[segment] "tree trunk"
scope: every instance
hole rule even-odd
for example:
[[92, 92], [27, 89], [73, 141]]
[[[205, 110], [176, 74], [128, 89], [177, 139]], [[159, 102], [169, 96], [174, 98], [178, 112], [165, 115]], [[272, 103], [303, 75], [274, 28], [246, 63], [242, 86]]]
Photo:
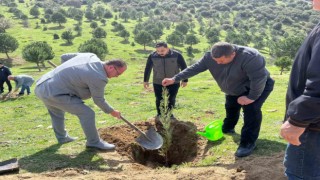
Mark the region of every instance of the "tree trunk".
[[44, 61], [41, 62], [41, 63], [44, 68], [46, 68]]
[[39, 72], [41, 72], [41, 69], [38, 62], [36, 62]]
[[146, 51], [146, 47], [145, 49], [146, 44], [144, 44], [144, 51]]
[[281, 76], [284, 70], [283, 66], [280, 71], [280, 74]]
[[8, 59], [11, 59], [6, 51], [5, 53]]

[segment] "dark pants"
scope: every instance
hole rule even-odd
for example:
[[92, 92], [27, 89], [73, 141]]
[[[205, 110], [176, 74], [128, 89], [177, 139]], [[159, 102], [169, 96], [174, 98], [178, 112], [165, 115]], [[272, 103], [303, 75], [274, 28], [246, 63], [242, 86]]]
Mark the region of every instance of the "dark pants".
[[222, 126], [223, 131], [227, 131], [233, 129], [236, 125], [239, 119], [240, 111], [242, 107], [244, 115], [244, 124], [241, 131], [241, 138], [240, 145], [245, 145], [249, 143], [255, 143], [259, 135], [262, 119], [262, 115], [261, 108], [263, 104], [273, 89], [274, 84], [274, 80], [268, 78], [265, 88], [260, 97], [251, 104], [242, 106], [243, 105], [238, 104], [237, 100], [240, 96], [247, 95], [248, 92], [242, 95], [238, 96], [234, 96], [226, 95], [226, 101], [225, 105], [226, 113], [226, 117], [224, 120], [223, 128]]
[[9, 93], [12, 89], [12, 87], [10, 82], [7, 78], [7, 80], [0, 80], [0, 91], [1, 93], [4, 92], [4, 87], [3, 86], [5, 81], [8, 87]]
[[[179, 83], [165, 87], [168, 89], [169, 97], [169, 102], [168, 106], [170, 109], [174, 108], [175, 104], [176, 95], [177, 95], [180, 85]], [[160, 103], [163, 98], [162, 97], [162, 89], [164, 86], [157, 84], [153, 84], [155, 96], [156, 96], [156, 101], [157, 115], [159, 115], [161, 114], [160, 107]]]

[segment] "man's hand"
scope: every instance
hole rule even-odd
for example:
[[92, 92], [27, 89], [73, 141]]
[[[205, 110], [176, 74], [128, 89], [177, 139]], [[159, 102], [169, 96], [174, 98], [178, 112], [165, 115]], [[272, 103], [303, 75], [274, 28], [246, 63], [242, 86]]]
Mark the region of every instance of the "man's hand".
[[289, 121], [286, 121], [281, 127], [280, 134], [283, 138], [291, 144], [294, 145], [299, 146], [301, 143], [299, 139], [299, 138], [303, 133], [305, 130], [305, 128], [295, 126], [289, 123]]
[[242, 96], [238, 98], [237, 101], [240, 105], [248, 105], [254, 102], [255, 101], [248, 98], [246, 97], [248, 96]]
[[120, 118], [121, 114], [119, 111], [115, 110], [110, 113], [113, 117], [119, 118], [118, 119], [122, 118], [121, 117]]
[[162, 85], [163, 86], [168, 86], [174, 84], [175, 80], [172, 78], [165, 78], [164, 80], [163, 78]]
[[144, 82], [143, 84], [145, 89], [147, 89], [149, 86], [149, 82]]
[[182, 88], [187, 86], [187, 82], [181, 82], [181, 86]]

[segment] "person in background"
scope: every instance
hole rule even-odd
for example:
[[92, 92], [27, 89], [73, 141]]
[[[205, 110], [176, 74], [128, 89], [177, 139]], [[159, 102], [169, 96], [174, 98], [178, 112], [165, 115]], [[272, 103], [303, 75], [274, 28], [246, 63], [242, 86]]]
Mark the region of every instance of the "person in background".
[[12, 86], [9, 80], [8, 81], [8, 76], [12, 74], [10, 70], [6, 65], [5, 67], [1, 61], [0, 64], [0, 94], [4, 93], [4, 83], [5, 81], [8, 87], [8, 92], [11, 92], [12, 88]]
[[105, 88], [110, 78], [118, 77], [126, 71], [127, 67], [126, 63], [122, 60], [113, 60], [106, 62], [102, 62], [95, 54], [89, 53], [77, 53], [77, 55], [62, 64], [53, 70], [42, 76], [36, 83], [35, 93], [44, 103], [51, 117], [53, 130], [54, 130], [58, 143], [67, 143], [75, 140], [76, 138], [69, 136], [65, 129], [64, 114], [67, 112], [78, 116], [83, 130], [87, 140], [86, 146], [96, 148], [103, 150], [113, 150], [115, 146], [100, 139], [95, 123], [95, 114], [93, 110], [82, 101], [91, 97], [95, 104], [106, 113], [110, 114], [114, 117], [120, 118], [121, 114], [119, 111], [110, 106], [108, 102], [104, 99]]
[[14, 81], [16, 85], [14, 91], [15, 92], [17, 92], [21, 87], [20, 93], [19, 91], [19, 95], [24, 95], [25, 90], [26, 90], [28, 95], [31, 93], [30, 88], [34, 82], [34, 80], [31, 76], [25, 75], [16, 75], [18, 76], [9, 75], [8, 78], [8, 80]]
[[235, 45], [225, 42], [218, 42], [212, 46], [211, 52], [207, 52], [198, 62], [171, 78], [167, 78], [162, 81], [162, 86], [167, 86], [185, 79], [189, 78], [207, 70], [209, 70], [215, 80], [221, 89], [226, 95], [225, 110], [226, 108], [226, 117], [223, 124], [222, 131], [225, 133], [235, 133], [234, 129], [239, 119], [240, 111], [243, 108], [244, 118], [244, 124], [241, 131], [241, 135], [240, 144], [235, 154], [238, 157], [244, 157], [250, 155], [256, 147], [256, 141], [259, 135], [262, 119], [261, 107], [273, 89], [274, 82], [265, 66], [265, 61], [263, 56], [255, 49], [243, 46]]
[[[308, 179], [313, 180], [320, 179], [320, 22], [313, 29], [306, 38], [296, 54], [294, 62], [291, 71], [289, 83], [286, 98], [286, 108], [285, 121], [281, 127], [280, 134], [288, 143], [286, 150], [284, 159], [285, 173], [289, 180]], [[315, 10], [320, 10], [320, 1], [314, 1], [313, 6]]]
[[[149, 85], [150, 74], [153, 68], [153, 86], [156, 99], [156, 105], [157, 113], [156, 117], [159, 117], [161, 113], [160, 108], [160, 103], [162, 99], [162, 91], [164, 86], [162, 86], [162, 81], [164, 78], [171, 77], [178, 73], [182, 70], [186, 69], [187, 67], [186, 63], [182, 55], [178, 52], [169, 48], [166, 42], [159, 42], [155, 45], [156, 51], [152, 52], [148, 57], [144, 73], [144, 88], [148, 89]], [[176, 98], [178, 91], [180, 87], [180, 80], [170, 85], [165, 87], [168, 89], [169, 100], [168, 107], [171, 109], [175, 107]], [[183, 87], [187, 86], [188, 79], [184, 79], [181, 83], [182, 88]], [[172, 119], [174, 117], [172, 113]]]

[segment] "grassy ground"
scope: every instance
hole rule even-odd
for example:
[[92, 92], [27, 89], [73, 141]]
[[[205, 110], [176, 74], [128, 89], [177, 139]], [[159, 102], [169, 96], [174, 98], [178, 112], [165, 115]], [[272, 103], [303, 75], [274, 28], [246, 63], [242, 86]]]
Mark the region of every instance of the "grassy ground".
[[[43, 168], [48, 169], [49, 163], [58, 163], [63, 162], [62, 167], [80, 167], [90, 162], [95, 166], [100, 167], [99, 155], [89, 151], [85, 151], [85, 139], [78, 120], [74, 115], [66, 114], [66, 125], [67, 129], [72, 136], [78, 136], [80, 139], [75, 143], [66, 144], [61, 147], [57, 145], [51, 125], [49, 115], [41, 102], [33, 94], [31, 95], [0, 102], [0, 112], [1, 116], [0, 133], [0, 147], [1, 151], [0, 160], [4, 160], [15, 157], [22, 158], [26, 171], [41, 172]], [[212, 79], [209, 73], [205, 72], [190, 79], [188, 86], [180, 89], [177, 100], [177, 108], [174, 112], [175, 116], [184, 121], [189, 121], [199, 124], [206, 124], [215, 119], [223, 119], [225, 114], [224, 109], [224, 95], [219, 89], [216, 84]], [[112, 79], [106, 88], [105, 97], [112, 106], [121, 111], [124, 116], [131, 121], [144, 121], [155, 115], [154, 98], [154, 93], [143, 89], [141, 81], [142, 77], [142, 66], [133, 64], [124, 75], [116, 79]], [[261, 155], [267, 155], [284, 150], [285, 144], [279, 137], [279, 130], [284, 112], [284, 100], [287, 83], [287, 75], [280, 76], [271, 66], [272, 77], [276, 80], [275, 89], [266, 102], [262, 109], [264, 116], [256, 154]], [[213, 144], [209, 149], [212, 155], [204, 159], [199, 165], [208, 165], [214, 163], [219, 157], [232, 157], [239, 141], [239, 135], [234, 136], [229, 136], [227, 134], [223, 140]], [[122, 124], [123, 122], [103, 113], [91, 100], [85, 102], [96, 111], [96, 123], [98, 128]], [[35, 69], [31, 69], [27, 73], [38, 77], [42, 74]], [[242, 119], [236, 127], [236, 132], [239, 134], [242, 124]], [[12, 68], [18, 74], [23, 71], [21, 68]], [[74, 156], [79, 157], [81, 154], [81, 158], [71, 158]], [[43, 161], [43, 159], [50, 159], [50, 161]]]
[[[100, 156], [94, 152], [85, 150], [85, 139], [79, 121], [75, 116], [67, 114], [66, 126], [70, 135], [79, 137], [78, 141], [60, 146], [56, 144], [56, 140], [51, 126], [50, 119], [45, 107], [32, 93], [31, 95], [8, 100], [0, 102], [0, 161], [15, 157], [19, 158], [23, 171], [36, 172], [42, 172], [57, 164], [61, 167], [82, 167], [90, 164], [94, 169], [105, 168]], [[112, 32], [111, 19], [107, 23], [106, 29], [108, 34], [106, 40], [110, 52], [105, 59], [121, 58], [125, 59], [129, 65], [127, 72], [119, 78], [111, 79], [106, 88], [105, 97], [112, 106], [121, 111], [124, 116], [131, 121], [144, 121], [156, 114], [154, 103], [155, 99], [152, 91], [142, 89], [143, 73], [147, 55], [153, 48], [147, 46], [147, 51], [143, 51], [143, 46], [137, 44], [134, 48], [129, 44], [121, 43], [123, 39], [117, 36]], [[173, 114], [181, 120], [193, 122], [199, 124], [206, 124], [215, 119], [223, 119], [225, 115], [224, 108], [224, 96], [208, 72], [206, 72], [190, 79], [187, 88], [181, 88], [177, 98], [177, 107]], [[276, 80], [275, 89], [267, 100], [262, 109], [264, 116], [256, 155], [268, 155], [285, 149], [285, 142], [279, 138], [279, 129], [284, 113], [284, 101], [288, 78], [288, 73], [280, 76], [278, 69], [273, 66], [268, 66], [272, 77]], [[42, 31], [43, 25], [39, 29], [35, 29], [36, 19], [29, 19], [30, 27], [23, 30], [20, 20], [14, 20], [15, 26], [6, 32], [16, 37], [20, 44], [20, 48], [9, 56], [14, 58], [13, 65], [21, 56], [22, 47], [35, 40], [45, 40], [52, 46], [56, 56], [53, 61], [59, 65], [59, 55], [69, 52], [77, 52], [80, 43], [91, 38], [89, 22], [83, 21], [83, 36], [76, 38], [72, 46], [65, 46], [63, 40], [53, 40], [53, 33], [60, 34], [69, 28], [73, 28], [74, 21], [68, 19], [68, 23], [64, 24], [64, 29], [60, 29], [57, 24], [46, 24], [48, 31]], [[239, 135], [242, 125], [242, 119], [236, 127], [237, 136], [225, 136], [224, 140], [211, 144], [209, 150], [212, 154], [208, 156], [198, 165], [208, 165], [213, 163], [221, 157], [232, 157], [239, 141]], [[92, 101], [89, 100], [85, 102], [96, 111], [96, 123], [98, 128], [122, 124], [123, 122], [103, 113]], [[13, 66], [11, 69], [14, 74], [28, 74], [33, 76], [37, 79], [47, 71], [39, 72], [34, 64], [24, 62], [19, 66]], [[191, 60], [199, 59], [209, 46], [204, 37], [199, 36], [202, 43], [194, 46], [198, 51]], [[136, 22], [131, 19], [128, 23], [123, 23], [131, 33]], [[7, 17], [13, 18], [11, 14], [7, 12], [7, 8], [0, 6], [0, 11]], [[176, 47], [185, 54], [185, 47]], [[0, 58], [5, 59], [5, 54], [0, 54]], [[133, 42], [133, 36], [128, 41]], [[23, 8], [21, 3], [18, 8]]]

